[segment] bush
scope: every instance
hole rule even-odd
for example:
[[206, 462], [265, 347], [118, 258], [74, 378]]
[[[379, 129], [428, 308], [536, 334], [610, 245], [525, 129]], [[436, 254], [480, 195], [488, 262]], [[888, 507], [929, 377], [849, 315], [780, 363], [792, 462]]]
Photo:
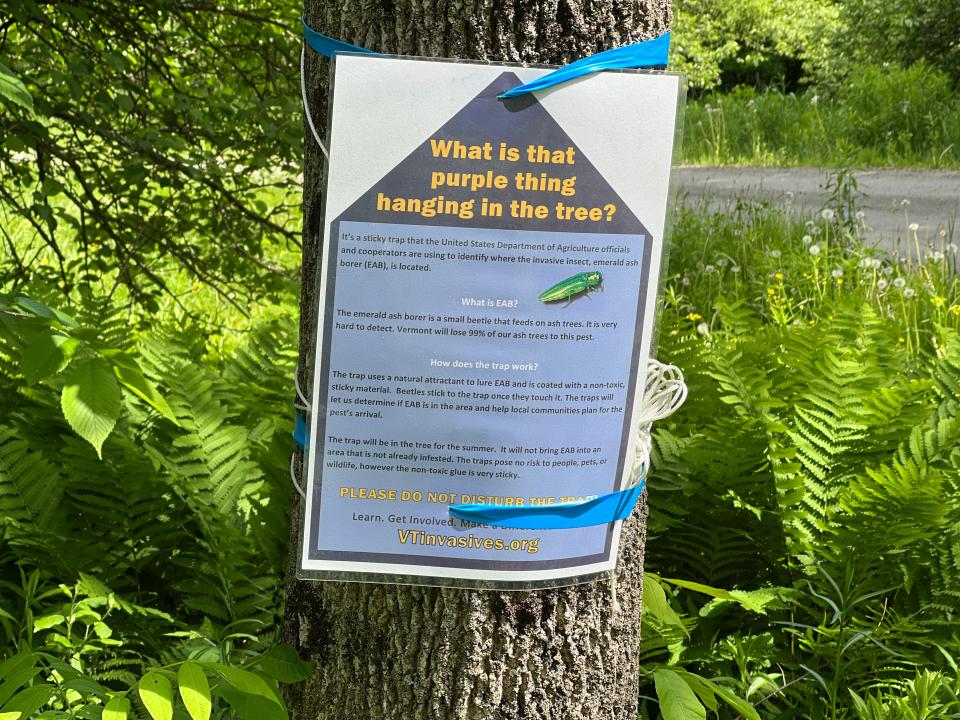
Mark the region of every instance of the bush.
[[936, 167], [960, 166], [960, 98], [952, 91], [950, 79], [942, 72], [920, 63], [909, 68], [864, 65], [853, 69], [846, 81], [797, 94], [739, 88], [730, 93], [710, 95], [688, 105], [685, 123], [684, 154], [687, 162], [721, 164], [818, 165], [922, 165]]
[[674, 4], [673, 41], [670, 68], [687, 73], [692, 88], [696, 91], [744, 83], [759, 87], [776, 86], [794, 88], [803, 77], [818, 74], [832, 55], [828, 41], [839, 21], [839, 11], [833, 4], [807, 0], [751, 0], [733, 3], [710, 0], [679, 0]]
[[844, 55], [855, 61], [879, 63], [897, 62], [904, 65], [920, 62], [936, 68], [950, 76], [954, 83], [960, 83], [960, 4], [953, 0], [845, 0], [840, 6], [844, 23], [851, 31], [835, 34], [834, 42]]

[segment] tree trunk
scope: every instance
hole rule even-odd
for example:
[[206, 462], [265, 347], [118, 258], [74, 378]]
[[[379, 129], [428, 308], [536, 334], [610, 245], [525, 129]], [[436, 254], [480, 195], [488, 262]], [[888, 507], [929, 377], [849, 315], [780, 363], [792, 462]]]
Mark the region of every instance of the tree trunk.
[[[644, 497], [621, 536], [616, 592], [606, 580], [552, 591], [494, 592], [372, 584], [296, 581], [295, 576], [297, 531], [302, 521], [302, 504], [295, 505], [292, 520], [291, 562], [284, 627], [285, 639], [318, 664], [313, 676], [288, 694], [293, 720], [443, 720], [535, 718], [545, 720], [634, 720], [636, 709], [646, 505]], [[385, 0], [380, 3], [353, 4], [350, 0], [304, 0], [307, 23], [325, 34], [386, 53], [561, 64], [608, 48], [656, 36], [670, 28], [670, 0], [581, 3], [570, 0], [519, 0], [511, 4], [448, 3], [443, 0]], [[322, 156], [309, 132], [306, 137], [300, 356], [301, 387], [312, 387], [311, 369], [317, 318], [315, 280], [318, 276], [322, 238]], [[317, 128], [326, 128], [328, 62], [307, 50], [308, 91]], [[300, 459], [295, 470], [304, 477]]]

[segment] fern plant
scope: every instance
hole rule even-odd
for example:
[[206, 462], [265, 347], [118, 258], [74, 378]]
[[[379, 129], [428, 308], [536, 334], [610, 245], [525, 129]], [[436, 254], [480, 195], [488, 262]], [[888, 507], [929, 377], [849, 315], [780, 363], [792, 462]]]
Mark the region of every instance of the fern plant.
[[690, 583], [667, 586], [666, 600], [679, 619], [673, 629], [651, 626], [644, 658], [712, 678], [754, 703], [762, 715], [810, 718], [911, 717], [904, 708], [939, 698], [917, 716], [950, 716], [949, 684], [930, 685], [957, 674], [952, 659], [960, 655], [957, 612], [960, 589], [960, 437], [956, 418], [960, 389], [960, 285], [939, 254], [904, 261], [863, 246], [853, 226], [829, 212], [805, 224], [769, 207], [740, 205], [729, 214], [707, 217], [681, 211], [661, 325], [659, 358], [681, 366], [691, 391], [686, 407], [654, 431], [647, 569], [663, 577], [680, 578], [737, 592], [770, 592], [783, 601], [758, 609], [718, 597], [706, 602]]
[[[125, 328], [122, 309], [94, 302], [67, 315], [27, 297], [6, 298], [0, 312], [4, 331], [0, 344], [0, 577], [21, 579], [0, 582], [0, 655], [36, 668], [23, 691], [34, 705], [15, 707], [24, 717], [44, 717], [168, 717], [176, 705], [192, 717], [286, 717], [276, 684], [303, 679], [310, 667], [277, 642], [289, 488], [286, 466], [290, 451], [287, 385], [295, 364], [292, 322], [277, 319], [252, 326], [231, 357], [210, 356], [200, 330], [162, 327], [132, 335]], [[77, 433], [65, 398], [76, 376], [86, 374], [93, 387], [116, 398], [119, 406], [97, 419], [106, 406], [84, 386], [76, 391], [97, 433]], [[45, 364], [41, 372], [34, 364], [40, 356]]]

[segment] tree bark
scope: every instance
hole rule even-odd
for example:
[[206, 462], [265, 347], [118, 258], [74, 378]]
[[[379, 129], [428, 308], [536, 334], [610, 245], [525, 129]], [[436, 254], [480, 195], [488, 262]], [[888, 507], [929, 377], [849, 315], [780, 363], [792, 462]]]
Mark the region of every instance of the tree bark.
[[[288, 692], [288, 702], [293, 720], [503, 720], [525, 718], [548, 720], [632, 720], [636, 714], [646, 506], [645, 496], [622, 532], [616, 589], [606, 580], [567, 588], [530, 592], [493, 592], [372, 584], [297, 581], [295, 577], [297, 532], [303, 518], [301, 502], [293, 510], [291, 559], [284, 627], [285, 639], [318, 665], [312, 678]], [[305, 0], [306, 21], [322, 33], [379, 51], [396, 54], [562, 64], [602, 50], [659, 35], [670, 28], [670, 0], [602, 0], [588, 4], [572, 0], [518, 0], [508, 3], [387, 0], [377, 3], [356, 3], [351, 0]], [[301, 387], [310, 388], [316, 325], [315, 279], [320, 271], [322, 232], [322, 155], [308, 132], [305, 157], [300, 372]], [[326, 126], [328, 62], [307, 50], [307, 76], [311, 110], [318, 129]], [[301, 457], [295, 471], [303, 478]]]

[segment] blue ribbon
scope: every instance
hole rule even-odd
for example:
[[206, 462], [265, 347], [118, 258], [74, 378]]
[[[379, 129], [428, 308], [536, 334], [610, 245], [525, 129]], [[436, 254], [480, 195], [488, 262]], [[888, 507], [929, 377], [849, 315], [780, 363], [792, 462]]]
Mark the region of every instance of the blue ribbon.
[[295, 411], [295, 428], [292, 434], [295, 444], [303, 450], [306, 450], [307, 434], [307, 424], [301, 412]]
[[480, 504], [461, 504], [448, 507], [450, 514], [462, 520], [490, 526], [520, 529], [564, 529], [606, 524], [628, 518], [637, 502], [647, 482], [644, 476], [637, 486], [597, 497], [588, 501], [555, 505], [525, 506], [504, 506]]
[[[606, 524], [628, 518], [636, 504], [646, 484], [645, 476], [635, 487], [597, 497], [583, 502], [536, 506], [504, 506], [481, 504], [461, 504], [448, 507], [450, 514], [462, 520], [490, 526], [521, 529], [564, 529]], [[295, 426], [292, 436], [296, 445], [302, 450], [306, 451], [308, 427], [304, 416], [295, 410]]]
[[331, 58], [338, 52], [346, 52], [363, 53], [375, 55], [380, 55], [380, 53], [358, 46], [326, 36], [316, 31], [309, 26], [304, 18], [302, 18], [304, 38], [311, 47], [318, 53], [326, 57]]
[[528, 83], [513, 88], [499, 95], [500, 100], [540, 90], [583, 76], [607, 69], [634, 69], [648, 67], [663, 67], [667, 65], [670, 40], [670, 33], [668, 32], [654, 39], [608, 50], [581, 59]]
[[[649, 67], [667, 67], [670, 39], [670, 32], [653, 39], [609, 50], [581, 59], [528, 83], [513, 88], [500, 95], [499, 99], [505, 99], [544, 89], [580, 77], [607, 69], [633, 69]], [[326, 36], [312, 29], [302, 17], [303, 33], [306, 41], [316, 52], [331, 59], [337, 52], [350, 52], [380, 55], [380, 53]]]

